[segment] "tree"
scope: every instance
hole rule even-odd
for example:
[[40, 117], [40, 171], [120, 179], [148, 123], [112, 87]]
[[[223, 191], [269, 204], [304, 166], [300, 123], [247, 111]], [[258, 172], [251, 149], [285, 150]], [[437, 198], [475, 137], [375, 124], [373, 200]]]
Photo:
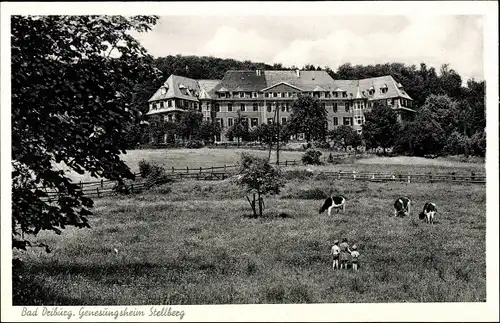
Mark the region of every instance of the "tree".
[[360, 146], [362, 143], [362, 139], [360, 135], [353, 129], [349, 126], [345, 125], [342, 125], [329, 132], [329, 137], [335, 142], [341, 144], [344, 149], [347, 149], [348, 146], [355, 147], [353, 148]]
[[221, 130], [221, 126], [218, 122], [212, 121], [202, 121], [196, 136], [200, 139], [205, 141], [206, 142], [213, 143], [215, 142], [215, 138], [216, 136], [221, 134], [222, 128]]
[[322, 106], [318, 100], [308, 95], [304, 95], [295, 100], [292, 105], [292, 110], [288, 126], [291, 132], [295, 134], [304, 133], [307, 142], [309, 143], [311, 139], [316, 140], [325, 140], [327, 129], [327, 112], [324, 106]]
[[232, 126], [227, 130], [226, 135], [227, 137], [232, 138], [236, 137], [238, 142], [238, 147], [240, 144], [240, 140], [247, 141], [249, 138], [249, 127], [248, 122], [245, 122], [243, 117], [241, 114], [240, 110], [238, 110], [237, 115], [238, 115], [234, 122], [233, 126]]
[[[137, 80], [157, 72], [152, 66], [152, 59], [138, 41], [130, 35], [130, 31], [146, 32], [157, 22], [158, 17], [88, 16], [12, 16], [11, 21], [12, 113], [12, 248], [24, 249], [30, 245], [29, 236], [47, 230], [59, 233], [68, 226], [89, 227], [87, 216], [91, 214], [92, 199], [85, 196], [79, 186], [71, 181], [64, 171], [53, 169], [52, 164], [63, 162], [72, 170], [80, 174], [87, 172], [94, 177], [102, 177], [120, 181], [126, 178], [133, 179], [133, 174], [120, 157], [127, 147], [125, 136], [129, 124], [137, 124], [141, 121], [138, 111], [130, 105], [133, 88]], [[49, 195], [46, 190], [52, 190], [54, 194]]]
[[[263, 196], [267, 194], [278, 194], [285, 184], [280, 170], [276, 167], [272, 166], [267, 158], [254, 156], [243, 152], [240, 163], [238, 184], [245, 187], [247, 193], [252, 193], [253, 197], [252, 201], [247, 195], [246, 197], [252, 209], [254, 217], [262, 216], [264, 204]], [[255, 195], [257, 193], [258, 213], [256, 203]]]
[[203, 114], [196, 110], [192, 109], [188, 109], [181, 113], [180, 119], [178, 123], [177, 130], [177, 134], [183, 138], [183, 139], [190, 140], [193, 135], [199, 132], [201, 124], [203, 120]]
[[400, 130], [400, 125], [397, 119], [396, 113], [389, 107], [379, 103], [375, 103], [372, 110], [365, 115], [365, 123], [362, 127], [363, 137], [365, 139], [367, 146], [371, 148], [382, 147], [385, 153], [386, 149], [394, 144], [396, 137]]

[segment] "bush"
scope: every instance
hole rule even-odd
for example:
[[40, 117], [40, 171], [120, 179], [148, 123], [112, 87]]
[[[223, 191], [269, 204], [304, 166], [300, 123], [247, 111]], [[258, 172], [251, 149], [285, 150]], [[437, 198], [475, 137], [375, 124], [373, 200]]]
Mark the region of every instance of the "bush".
[[151, 180], [154, 180], [159, 179], [165, 176], [166, 174], [165, 170], [163, 167], [156, 164], [152, 164], [143, 160], [139, 162], [139, 168], [141, 175], [142, 178], [147, 178]]
[[202, 141], [196, 140], [190, 140], [185, 143], [184, 147], [190, 149], [195, 149], [202, 148], [204, 145]]
[[484, 157], [486, 152], [486, 132], [482, 131], [483, 132], [478, 132], [473, 135], [470, 139], [470, 141], [471, 153], [474, 155]]
[[308, 148], [302, 157], [302, 162], [306, 165], [320, 165], [322, 164], [320, 160], [320, 158], [322, 154], [320, 151], [312, 148], [309, 149]]
[[469, 139], [464, 135], [456, 131], [453, 131], [447, 139], [446, 144], [443, 150], [445, 154], [454, 155], [460, 155], [464, 154], [469, 151]]
[[328, 163], [333, 163], [334, 161], [334, 159], [332, 153], [330, 153], [327, 160]]

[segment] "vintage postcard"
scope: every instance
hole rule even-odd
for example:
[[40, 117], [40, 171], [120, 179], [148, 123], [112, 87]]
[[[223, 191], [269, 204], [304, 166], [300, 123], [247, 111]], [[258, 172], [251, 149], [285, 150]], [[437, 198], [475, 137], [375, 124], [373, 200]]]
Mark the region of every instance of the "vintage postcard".
[[360, 2], [195, 2], [5, 3], [1, 4], [2, 160], [2, 321], [498, 321], [498, 2], [418, 2], [374, 1]]

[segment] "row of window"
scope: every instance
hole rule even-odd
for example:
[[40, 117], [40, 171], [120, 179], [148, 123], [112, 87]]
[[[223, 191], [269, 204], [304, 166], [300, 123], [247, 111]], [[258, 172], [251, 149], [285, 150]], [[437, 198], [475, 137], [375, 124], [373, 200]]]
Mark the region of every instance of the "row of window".
[[[247, 118], [245, 117], [241, 119], [243, 123], [247, 125], [250, 120], [250, 127], [256, 127], [259, 123], [259, 118]], [[230, 127], [234, 125], [235, 119], [230, 117], [228, 118], [227, 119], [227, 127]], [[220, 124], [223, 129], [225, 125], [223, 118], [216, 118], [216, 122]], [[281, 124], [286, 124], [288, 119], [286, 117], [282, 117], [281, 120]], [[267, 124], [272, 124], [273, 122], [273, 118], [267, 118]], [[205, 119], [206, 121], [210, 121], [210, 117], [206, 117]]]
[[[270, 98], [295, 98], [302, 94], [308, 95], [312, 96], [316, 98], [347, 98], [348, 96], [347, 91], [314, 91], [312, 92], [264, 92], [263, 96], [257, 92], [219, 92], [219, 98], [257, 98], [261, 97]], [[389, 91], [387, 87], [383, 87], [379, 89], [381, 94], [385, 94]], [[376, 91], [374, 89], [370, 89], [367, 93], [372, 97]], [[365, 94], [365, 91], [362, 91], [363, 95]], [[351, 92], [350, 94], [351, 98], [353, 95]]]
[[[279, 110], [280, 108], [282, 112], [290, 112], [290, 103], [286, 102], [288, 103], [277, 103], [276, 105]], [[248, 111], [252, 111], [257, 112], [259, 111], [259, 107], [263, 107], [263, 103], [253, 103], [251, 109], [248, 109]], [[247, 105], [244, 103], [240, 103], [239, 108], [240, 112], [246, 112], [247, 110]], [[228, 103], [227, 107], [227, 111], [229, 112], [233, 112], [235, 107], [234, 107], [233, 103]], [[273, 111], [273, 105], [269, 103], [265, 106], [268, 113]], [[221, 111], [219, 103], [215, 103], [213, 111], [217, 112]]]
[[172, 99], [168, 99], [170, 100], [159, 101], [151, 103], [150, 104], [150, 110], [157, 110], [167, 108], [177, 107], [178, 108], [183, 108], [198, 109], [198, 102], [188, 101], [190, 100]]

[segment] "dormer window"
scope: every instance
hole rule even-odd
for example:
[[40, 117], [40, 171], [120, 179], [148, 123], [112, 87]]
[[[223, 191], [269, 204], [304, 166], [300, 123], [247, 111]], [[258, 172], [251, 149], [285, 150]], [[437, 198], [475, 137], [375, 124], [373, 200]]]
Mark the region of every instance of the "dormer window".
[[164, 95], [166, 94], [167, 90], [168, 89], [164, 86], [162, 86], [160, 92], [161, 90], [161, 94]]
[[347, 92], [342, 92], [342, 95], [345, 99], [347, 96]]
[[258, 96], [257, 92], [252, 92], [252, 98], [257, 98]]
[[380, 89], [381, 93], [383, 94], [387, 93], [388, 89], [387, 85], [385, 83]]
[[240, 92], [239, 95], [240, 98], [245, 98], [245, 93], [244, 92]]

